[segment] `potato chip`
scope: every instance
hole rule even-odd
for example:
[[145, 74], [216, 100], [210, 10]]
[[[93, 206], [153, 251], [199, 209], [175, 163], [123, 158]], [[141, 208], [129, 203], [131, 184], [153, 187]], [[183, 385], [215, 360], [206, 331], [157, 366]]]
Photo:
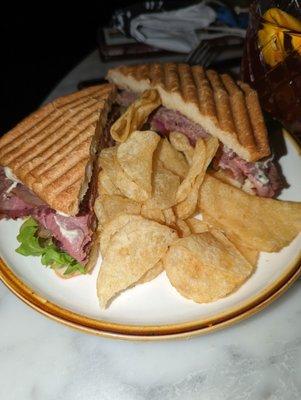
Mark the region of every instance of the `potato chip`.
[[217, 227], [220, 227], [227, 235], [230, 240], [258, 251], [275, 252], [279, 251], [290, 243], [301, 230], [301, 203], [277, 200], [259, 197], [250, 195], [232, 186], [226, 184], [207, 174], [201, 187], [200, 191], [198, 204], [204, 218]]
[[224, 237], [226, 237], [236, 249], [253, 267], [256, 267], [258, 259], [259, 253], [259, 252], [253, 249], [251, 249], [246, 246], [236, 243], [232, 240], [229, 240], [225, 234], [225, 233], [221, 231], [221, 230], [214, 227], [210, 227], [210, 233], [218, 240], [223, 240]]
[[174, 207], [177, 217], [184, 220], [190, 217], [195, 213], [197, 205], [198, 199], [198, 194], [199, 188], [203, 179], [203, 177], [202, 176], [198, 176], [190, 192], [189, 192], [187, 197], [183, 201], [179, 203]]
[[134, 201], [130, 199], [117, 195], [107, 196], [109, 195], [104, 195], [97, 198], [94, 205], [94, 210], [99, 222], [102, 226], [115, 218], [120, 214], [126, 214], [139, 215], [141, 210], [141, 204]]
[[[199, 190], [205, 176], [205, 172], [213, 157], [217, 149], [218, 145], [218, 141], [214, 138], [210, 138], [210, 139], [206, 141], [206, 157], [205, 161], [201, 165], [202, 168], [196, 178], [191, 188], [189, 180], [194, 176], [187, 177], [187, 181], [184, 180], [181, 185], [184, 184], [177, 194], [181, 198], [185, 196], [185, 191], [187, 191], [186, 198], [175, 206], [175, 211], [178, 217], [182, 219], [186, 219], [192, 216], [195, 212], [197, 207], [197, 203], [199, 194]], [[194, 170], [194, 160], [191, 165], [191, 169]], [[192, 172], [195, 173], [195, 171]]]
[[111, 147], [102, 149], [99, 155], [98, 160], [98, 166], [105, 171], [107, 171], [111, 168], [114, 163], [114, 160], [116, 156], [117, 150], [117, 146], [113, 146], [115, 147]]
[[183, 134], [179, 132], [175, 131], [169, 133], [169, 138], [170, 142], [175, 149], [181, 152], [183, 152], [189, 165], [193, 162], [192, 161], [194, 151], [193, 147], [190, 143], [188, 137]]
[[[188, 225], [192, 233], [202, 233], [208, 231], [212, 232], [212, 227], [215, 231], [217, 229], [213, 226], [208, 224], [209, 220], [208, 222], [201, 220], [197, 218], [190, 218], [185, 221]], [[231, 242], [236, 248], [247, 260], [252, 266], [256, 266], [259, 256], [259, 252], [246, 246], [240, 244], [236, 242], [232, 239]]]
[[[246, 246], [239, 244], [232, 239], [232, 240], [229, 240], [254, 268], [257, 264], [258, 259], [259, 255], [259, 252]], [[192, 233], [201, 233], [210, 231], [212, 234], [212, 228], [214, 228], [207, 223], [207, 222], [199, 220], [198, 218], [189, 218], [184, 222], [186, 222], [190, 229]], [[216, 230], [216, 228], [213, 229]]]
[[163, 211], [159, 209], [150, 209], [148, 208], [144, 205], [142, 205], [141, 210], [141, 216], [147, 219], [153, 220], [163, 224], [165, 223], [165, 220]]
[[201, 139], [198, 139], [193, 153], [192, 162], [185, 178], [178, 189], [176, 198], [178, 203], [184, 200], [192, 189], [197, 177], [203, 172], [206, 159], [206, 148], [205, 141]]
[[121, 192], [113, 183], [106, 172], [103, 170], [99, 173], [98, 178], [98, 192], [99, 196], [106, 195], [119, 195], [123, 194]]
[[167, 208], [169, 209], [163, 210], [163, 214], [165, 219], [165, 224], [170, 226], [174, 226], [176, 223], [176, 217], [172, 208]]
[[179, 188], [177, 194], [177, 199], [178, 203], [175, 208], [178, 218], [186, 219], [193, 215], [196, 209], [199, 189], [202, 183], [207, 169], [218, 148], [218, 139], [211, 137], [205, 141], [201, 139], [197, 141], [189, 171]]
[[[208, 231], [212, 232], [212, 227], [215, 231], [217, 229], [213, 226], [208, 224], [209, 220], [208, 222], [201, 220], [197, 218], [190, 218], [185, 221], [188, 225], [192, 233], [202, 233]], [[231, 242], [236, 248], [246, 259], [252, 266], [256, 266], [259, 256], [259, 252], [246, 246], [239, 244], [232, 239]]]
[[188, 236], [192, 233], [190, 228], [186, 221], [179, 219], [177, 219], [176, 224], [177, 230], [180, 238]]
[[153, 89], [144, 92], [140, 98], [130, 105], [126, 111], [111, 127], [110, 131], [111, 135], [116, 142], [122, 142], [126, 141], [129, 135], [134, 131], [140, 129], [147, 120], [148, 117], [151, 113], [153, 111], [161, 105], [161, 100], [159, 95], [157, 91]]
[[152, 166], [153, 154], [160, 140], [160, 136], [156, 133], [152, 131], [135, 131], [130, 134], [127, 140], [119, 145], [117, 151], [117, 161], [127, 176], [150, 196], [152, 191]]
[[168, 227], [149, 220], [145, 219], [140, 216], [126, 215], [121, 215], [104, 227], [104, 232], [100, 240], [102, 241], [104, 236], [108, 238], [105, 251], [102, 248], [103, 259], [99, 274], [97, 281], [97, 291], [101, 306], [105, 308], [112, 299], [122, 291], [133, 285], [147, 273], [151, 269], [156, 265], [166, 252], [168, 247], [177, 237], [176, 232]]
[[243, 256], [253, 267], [256, 267], [258, 262], [259, 254], [259, 252], [246, 246], [236, 243], [232, 240], [231, 241], [231, 242]]
[[215, 301], [228, 295], [239, 288], [252, 273], [253, 268], [224, 235], [220, 233], [218, 238], [210, 232], [206, 232], [199, 234], [194, 234], [178, 240], [171, 245], [165, 257], [163, 258], [164, 268], [171, 283], [181, 295], [199, 303], [205, 303]]
[[208, 231], [209, 231], [209, 225], [205, 221], [195, 218], [190, 218], [185, 221], [188, 225], [192, 233], [202, 233]]
[[146, 283], [154, 279], [160, 274], [164, 271], [163, 264], [164, 263], [160, 260], [157, 264], [145, 273], [136, 283], [137, 284], [141, 284]]
[[159, 163], [155, 163], [153, 173], [153, 193], [151, 197], [145, 202], [145, 208], [152, 209], [159, 209], [163, 210], [172, 207], [176, 202], [176, 194], [180, 184], [180, 178], [176, 175], [166, 169], [161, 167]]
[[[235, 242], [234, 242], [232, 238], [231, 242], [237, 249], [247, 260], [252, 266], [256, 266], [257, 264], [258, 259], [259, 255], [259, 252], [255, 250], [242, 245]], [[212, 228], [216, 229], [211, 224], [211, 226], [205, 221], [201, 220], [197, 218], [190, 218], [185, 221], [188, 225], [192, 233], [202, 233], [207, 231], [211, 231], [212, 233]]]
[[175, 149], [170, 143], [166, 137], [165, 139], [161, 139], [160, 143], [159, 143], [155, 154], [162, 163], [163, 167], [168, 170], [177, 175], [183, 180], [187, 174], [188, 170], [188, 164], [183, 154]]
[[198, 139], [193, 153], [192, 162], [190, 166], [189, 170], [185, 178], [181, 184], [178, 190], [177, 195], [177, 202], [183, 201], [188, 195], [194, 186], [197, 177], [201, 175], [202, 176], [201, 180], [202, 180], [209, 164], [214, 156], [217, 150], [218, 146], [218, 140], [215, 138], [210, 138], [207, 140]]
[[110, 179], [123, 195], [135, 201], [140, 202], [146, 201], [150, 195], [140, 187], [134, 182], [133, 182], [123, 170], [117, 161], [116, 158], [117, 147], [113, 147], [111, 148], [107, 148], [102, 150], [100, 154], [98, 162], [101, 168], [106, 172]]
[[132, 216], [128, 214], [122, 214], [107, 223], [101, 233], [99, 241], [100, 247], [100, 252], [102, 257], [106, 256], [105, 255], [111, 239], [113, 236], [127, 224], [128, 224], [131, 219]]

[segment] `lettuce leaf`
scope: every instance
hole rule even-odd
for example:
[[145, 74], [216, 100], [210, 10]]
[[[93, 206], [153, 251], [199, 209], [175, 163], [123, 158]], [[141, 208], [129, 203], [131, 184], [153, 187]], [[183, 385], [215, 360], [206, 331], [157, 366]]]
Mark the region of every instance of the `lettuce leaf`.
[[25, 256], [41, 256], [41, 261], [43, 265], [56, 269], [57, 268], [67, 267], [63, 275], [67, 275], [77, 271], [85, 275], [85, 267], [67, 253], [57, 248], [57, 246], [53, 243], [52, 239], [44, 240], [39, 239], [37, 235], [38, 228], [38, 224], [31, 216], [21, 226], [17, 239], [20, 245], [16, 250], [16, 252]]

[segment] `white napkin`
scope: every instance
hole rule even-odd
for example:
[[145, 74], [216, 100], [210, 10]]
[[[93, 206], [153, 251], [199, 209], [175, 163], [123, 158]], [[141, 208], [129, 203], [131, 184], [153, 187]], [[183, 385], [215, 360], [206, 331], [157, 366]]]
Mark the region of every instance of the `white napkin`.
[[196, 33], [196, 29], [201, 29], [209, 26], [216, 18], [215, 10], [202, 3], [194, 5], [173, 11], [146, 14], [142, 14], [133, 19], [130, 26], [131, 35], [137, 40], [158, 48], [161, 48], [166, 50], [187, 53], [193, 50], [200, 41]]

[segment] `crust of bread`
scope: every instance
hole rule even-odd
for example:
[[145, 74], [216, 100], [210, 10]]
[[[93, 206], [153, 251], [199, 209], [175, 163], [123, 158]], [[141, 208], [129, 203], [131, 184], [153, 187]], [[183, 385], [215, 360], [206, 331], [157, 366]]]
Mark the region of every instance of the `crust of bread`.
[[92, 174], [93, 163], [98, 149], [98, 143], [107, 119], [107, 115], [116, 96], [116, 87], [110, 83], [93, 87], [59, 98], [37, 110], [0, 139], [0, 166], [9, 167], [17, 178], [53, 209], [68, 215], [76, 215], [79, 210], [79, 205], [88, 187]]
[[217, 170], [218, 171], [212, 170], [210, 171], [210, 175], [211, 175], [225, 183], [226, 183], [242, 190], [247, 193], [251, 195], [255, 195], [254, 191], [252, 189], [252, 183], [247, 178], [244, 183], [245, 184], [242, 184], [234, 178], [231, 172], [232, 171], [226, 171], [221, 169]]
[[[98, 219], [96, 216], [95, 220], [95, 224], [94, 231], [92, 237], [92, 243], [88, 257], [88, 261], [85, 266], [86, 273], [91, 273], [93, 270], [98, 260], [99, 252], [100, 230], [98, 229], [99, 225]], [[67, 279], [82, 275], [79, 271], [67, 275], [63, 275], [67, 267], [63, 267], [54, 271], [60, 278]], [[94, 163], [94, 173], [92, 179], [96, 179], [96, 183], [92, 181], [91, 184], [96, 184], [96, 199], [99, 195], [99, 185], [97, 184], [100, 171], [97, 161], [95, 158]], [[111, 130], [107, 129], [102, 131], [102, 135], [106, 135], [100, 143], [103, 143], [103, 147], [108, 141], [107, 136], [110, 136], [110, 131]], [[105, 121], [100, 118], [100, 122], [104, 127]]]
[[212, 70], [205, 70], [200, 66], [190, 66], [186, 64], [166, 63], [164, 64], [148, 64], [129, 66], [122, 66], [109, 70], [107, 79], [121, 88], [139, 93], [150, 88], [155, 88], [159, 91], [163, 105], [170, 109], [179, 111], [191, 120], [201, 125], [207, 132], [216, 137], [246, 161], [256, 161], [270, 154], [267, 132], [257, 93], [246, 84], [241, 82], [236, 82], [227, 74], [219, 74]]

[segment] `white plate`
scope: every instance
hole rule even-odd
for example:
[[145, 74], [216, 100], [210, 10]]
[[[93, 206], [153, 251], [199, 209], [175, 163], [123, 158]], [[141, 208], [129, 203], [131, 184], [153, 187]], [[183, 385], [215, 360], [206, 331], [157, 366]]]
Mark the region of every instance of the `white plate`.
[[[16, 238], [22, 221], [0, 221], [0, 254], [6, 264], [1, 264], [0, 277], [18, 296], [37, 309], [65, 323], [97, 333], [106, 333], [121, 336], [145, 336], [178, 335], [202, 331], [210, 326], [218, 327], [220, 323], [230, 322], [252, 313], [264, 303], [271, 299], [292, 281], [296, 279], [300, 271], [298, 266], [301, 244], [301, 235], [279, 253], [261, 253], [257, 269], [251, 278], [235, 293], [225, 298], [210, 304], [197, 304], [180, 296], [168, 281], [164, 273], [154, 280], [126, 291], [115, 300], [107, 310], [100, 310], [96, 293], [96, 280], [100, 264], [95, 268], [93, 274], [65, 280], [59, 278], [49, 269], [42, 266], [38, 258], [21, 256], [14, 251], [18, 246]], [[284, 175], [291, 186], [280, 195], [280, 199], [301, 201], [301, 182], [300, 178], [301, 164], [300, 149], [289, 135], [285, 134], [287, 153], [280, 161]]]

